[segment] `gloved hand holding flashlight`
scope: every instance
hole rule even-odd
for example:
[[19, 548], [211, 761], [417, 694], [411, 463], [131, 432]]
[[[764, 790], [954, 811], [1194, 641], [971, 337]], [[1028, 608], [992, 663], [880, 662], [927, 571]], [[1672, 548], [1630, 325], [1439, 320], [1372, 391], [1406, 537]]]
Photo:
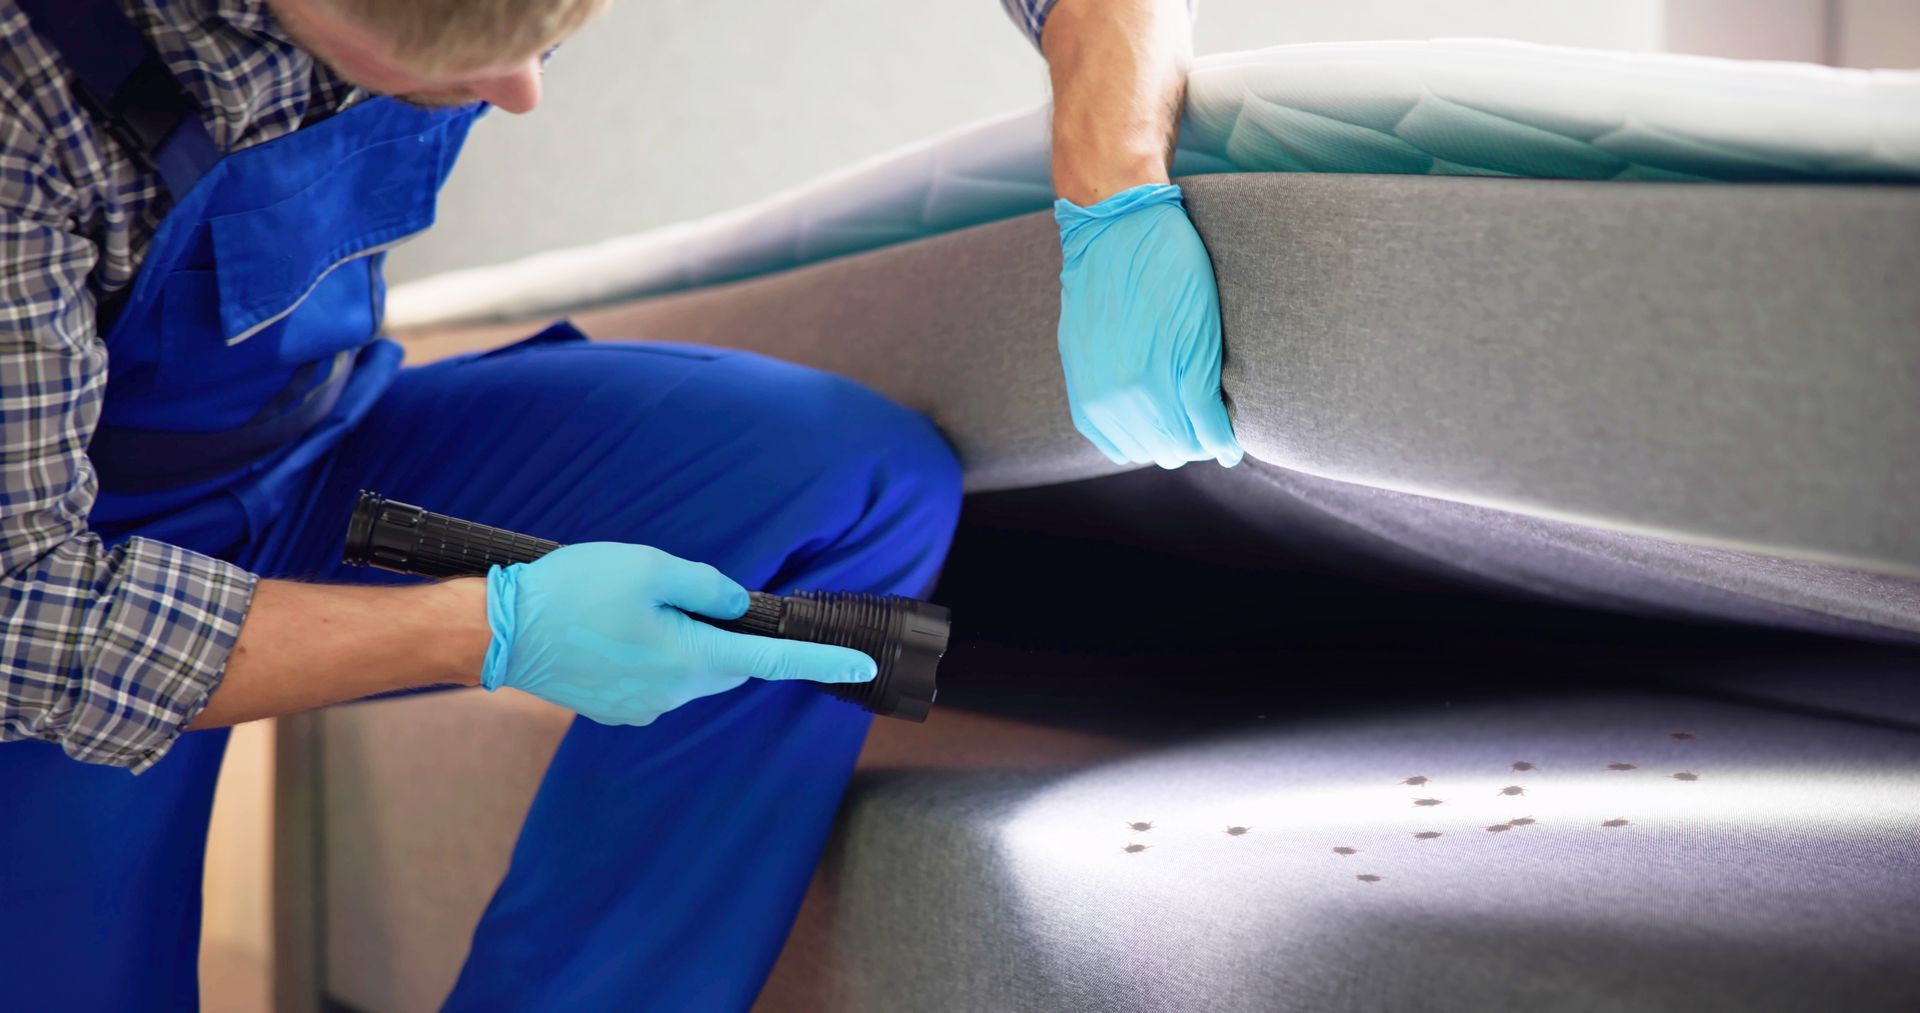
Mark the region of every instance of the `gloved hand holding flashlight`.
[[876, 676], [875, 661], [859, 651], [828, 644], [754, 636], [723, 630], [691, 618], [688, 613], [736, 620], [748, 611], [749, 595], [744, 588], [709, 565], [687, 561], [651, 547], [605, 542], [576, 544], [555, 550], [533, 562], [492, 567], [488, 574], [488, 614], [492, 637], [481, 678], [486, 690], [512, 686], [608, 725], [644, 725], [691, 700], [733, 689], [751, 678], [839, 683], [867, 682]]
[[1222, 340], [1217, 290], [1207, 251], [1184, 210], [1179, 188], [1168, 183], [1132, 187], [1087, 208], [1062, 199], [1054, 205], [1063, 248], [1062, 299], [1059, 341], [1074, 426], [1115, 463], [1155, 463], [1166, 469], [1209, 458], [1231, 467], [1243, 458], [1221, 392]]

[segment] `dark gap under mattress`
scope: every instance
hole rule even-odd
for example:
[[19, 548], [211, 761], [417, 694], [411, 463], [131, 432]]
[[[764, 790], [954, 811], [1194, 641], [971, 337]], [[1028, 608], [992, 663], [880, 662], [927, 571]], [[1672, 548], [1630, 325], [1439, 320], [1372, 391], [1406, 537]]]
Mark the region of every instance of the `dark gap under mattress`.
[[[1743, 693], [1712, 676], [1754, 665], [1813, 671], [1842, 656], [1909, 659], [1920, 670], [1920, 652], [1766, 629], [1617, 615], [1538, 599], [1419, 570], [1308, 534], [1292, 540], [1254, 529], [1210, 501], [1179, 474], [1150, 469], [1108, 478], [968, 497], [950, 562], [934, 598], [955, 612], [956, 650], [943, 676], [940, 705], [1153, 740], [1246, 721], [1299, 719], [1365, 707], [1549, 695], [1608, 686], [1696, 692], [1821, 715], [1823, 708]], [[1860, 719], [1843, 705], [1824, 713]]]

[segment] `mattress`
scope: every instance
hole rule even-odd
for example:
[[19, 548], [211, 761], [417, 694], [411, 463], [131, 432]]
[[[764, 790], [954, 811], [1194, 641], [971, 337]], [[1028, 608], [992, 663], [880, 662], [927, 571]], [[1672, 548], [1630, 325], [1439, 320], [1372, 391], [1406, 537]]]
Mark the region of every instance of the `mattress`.
[[761, 1010], [1484, 1010], [1904, 1010], [1920, 1002], [1911, 942], [1920, 932], [1920, 866], [1911, 842], [1920, 830], [1920, 733], [1661, 694], [1618, 694], [1378, 707], [1343, 719], [1315, 714], [1067, 770], [867, 770], [855, 781], [810, 903], [825, 914], [796, 932]]
[[[1438, 44], [1290, 48], [1208, 62], [1194, 77], [1190, 128], [1238, 86], [1237, 114], [1188, 131], [1186, 159], [1299, 165], [1395, 168], [1398, 172], [1237, 172], [1185, 177], [1189, 210], [1215, 261], [1227, 348], [1222, 380], [1249, 466], [1195, 477], [1238, 513], [1323, 519], [1328, 535], [1420, 559], [1425, 565], [1580, 602], [1909, 640], [1920, 635], [1920, 296], [1908, 266], [1920, 260], [1920, 185], [1915, 166], [1916, 76], [1494, 45]], [[1058, 238], [1044, 209], [927, 237], [922, 231], [1045, 202], [1043, 149], [1031, 146], [1031, 194], [1012, 182], [1020, 120], [1005, 120], [724, 219], [630, 242], [649, 264], [686, 263], [674, 280], [620, 257], [621, 242], [411, 285], [413, 321], [568, 312], [590, 335], [741, 347], [849, 376], [931, 417], [958, 449], [971, 491], [1060, 483], [1114, 472], [1066, 418], [1056, 345]], [[1558, 130], [1499, 131], [1467, 114], [1454, 74], [1537, 107], [1499, 120], [1553, 122]], [[1353, 96], [1366, 86], [1394, 99], [1396, 129], [1444, 154], [1414, 160], [1399, 133], [1347, 129], [1388, 115]], [[1718, 126], [1714, 143], [1656, 145], [1696, 121]], [[663, 284], [693, 286], [591, 311], [582, 305]], [[1576, 132], [1590, 155], [1611, 145], [1638, 153], [1632, 163], [1566, 154]], [[1320, 133], [1272, 126], [1320, 102]], [[1453, 134], [1433, 127], [1423, 104], [1479, 126]], [[1604, 177], [1543, 180], [1496, 175], [1525, 168]], [[1764, 114], [1801, 110], [1770, 135]], [[1721, 182], [1650, 179], [1683, 170]]]
[[[1514, 1008], [1584, 1010], [1912, 1009], [1920, 993], [1910, 942], [1920, 930], [1920, 875], [1911, 841], [1920, 830], [1920, 729], [1689, 695], [1682, 690], [1377, 704], [1358, 713], [1307, 709], [1185, 741], [1157, 744], [938, 709], [928, 724], [877, 723], [813, 890], [757, 1010], [1476, 1010], [1498, 997]], [[532, 699], [461, 691], [404, 697], [301, 716], [324, 732], [311, 798], [319, 802], [321, 979], [333, 999], [359, 1010], [438, 1010], [464, 959], [471, 932], [507, 865], [516, 829], [570, 716]], [[1658, 664], [1716, 671], [1740, 685], [1787, 667], [1815, 686], [1884, 658], [1878, 650], [1849, 648], [1824, 659], [1720, 654]], [[1291, 679], [1357, 682], [1353, 658], [1302, 657], [1289, 666]], [[1459, 644], [1454, 664], [1498, 666], [1494, 652]], [[1558, 670], [1539, 673], [1542, 688], [1561, 685]]]
[[[1182, 469], [1238, 512], [1271, 516], [1276, 527], [1325, 516], [1328, 538], [1399, 546], [1432, 565], [1591, 604], [1627, 603], [1814, 630], [1920, 637], [1920, 292], [1904, 265], [1920, 261], [1920, 186], [1639, 183], [1267, 172], [1189, 178], [1189, 208], [1214, 257], [1227, 344], [1223, 383], [1249, 463], [1234, 469]], [[593, 337], [671, 340], [754, 350], [852, 377], [931, 417], [956, 446], [972, 491], [1047, 485], [1110, 474], [1117, 469], [1075, 432], [1062, 406], [1054, 326], [1058, 246], [1050, 216], [1038, 213], [756, 278], [575, 315]]]
[[[1859, 70], [1656, 54], [1615, 53], [1486, 40], [1289, 45], [1199, 60], [1189, 79], [1188, 106], [1174, 167], [1176, 175], [1228, 172], [1406, 173], [1638, 181], [1920, 181], [1920, 72]], [[636, 235], [398, 286], [389, 296], [389, 325], [401, 329], [444, 323], [523, 318], [749, 277], [1048, 208], [1047, 110], [1043, 107], [977, 124], [856, 165], [730, 213]]]
[[[1163, 482], [1240, 472], [1183, 468], [1019, 494], [974, 513], [943, 595], [1002, 651], [975, 654], [925, 724], [876, 722], [827, 856], [756, 1011], [1482, 1009], [1503, 996], [1512, 1008], [1585, 1010], [1913, 1009], [1920, 970], [1907, 956], [1920, 925], [1913, 835], [1920, 830], [1920, 700], [1912, 691], [1913, 652], [1800, 638], [1681, 634], [1653, 624], [1576, 619], [1500, 599], [1437, 603], [1432, 583], [1338, 577], [1312, 531], [1293, 552], [1257, 553], [1274, 598], [1236, 644], [1271, 635], [1274, 650], [1170, 659], [1158, 634], [1185, 620], [1129, 628], [1148, 659], [1055, 668], [1049, 660], [1012, 662], [1033, 639], [1101, 640], [1115, 573], [1191, 556], [1210, 579], [1239, 566], [1243, 531]], [[440, 1009], [479, 917], [506, 868], [520, 820], [571, 716], [526, 695], [470, 690], [395, 698], [302, 715], [280, 732], [320, 740], [282, 768], [314, 779], [280, 797], [311, 805], [317, 902], [276, 909], [319, 919], [321, 981], [348, 1008], [402, 1012]], [[1046, 597], [1080, 600], [1053, 624], [1027, 621]], [[1009, 575], [1059, 574], [1002, 602]], [[1083, 524], [1063, 539], [1047, 518], [1067, 511]], [[1075, 563], [1099, 552], [1117, 557], [1093, 573]], [[1119, 611], [1123, 623], [1161, 607], [1145, 601]], [[1077, 549], [1032, 554], [1035, 537]]]

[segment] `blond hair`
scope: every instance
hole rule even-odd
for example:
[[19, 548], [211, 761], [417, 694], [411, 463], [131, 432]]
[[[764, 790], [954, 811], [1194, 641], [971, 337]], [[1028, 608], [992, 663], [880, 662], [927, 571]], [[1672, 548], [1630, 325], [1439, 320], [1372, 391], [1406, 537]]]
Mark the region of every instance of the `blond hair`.
[[415, 70], [434, 73], [474, 70], [532, 57], [553, 46], [610, 5], [611, 0], [315, 0], [319, 4], [390, 41], [394, 56]]

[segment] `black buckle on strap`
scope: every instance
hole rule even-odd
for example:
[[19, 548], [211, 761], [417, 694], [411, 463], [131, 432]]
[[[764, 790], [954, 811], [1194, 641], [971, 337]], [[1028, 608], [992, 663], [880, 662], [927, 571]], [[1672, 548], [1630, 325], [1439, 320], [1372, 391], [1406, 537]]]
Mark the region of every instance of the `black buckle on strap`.
[[151, 152], [167, 139], [185, 116], [195, 113], [198, 106], [167, 67], [156, 57], [150, 56], [141, 63], [116, 92], [109, 104], [108, 112], [138, 139], [143, 151]]
[[111, 95], [103, 99], [81, 81], [76, 91], [97, 122], [133, 153], [150, 163], [153, 155], [187, 116], [197, 115], [198, 105], [158, 57], [149, 54]]

